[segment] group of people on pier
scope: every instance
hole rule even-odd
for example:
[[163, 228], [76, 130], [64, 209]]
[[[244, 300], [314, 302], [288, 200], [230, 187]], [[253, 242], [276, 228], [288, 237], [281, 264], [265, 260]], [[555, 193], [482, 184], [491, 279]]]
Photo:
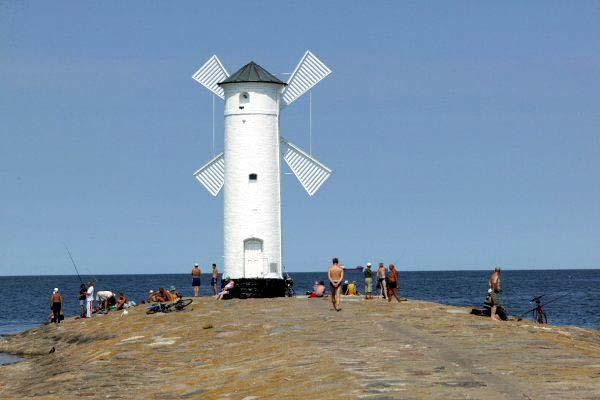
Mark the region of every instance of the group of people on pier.
[[[79, 300], [82, 318], [89, 318], [96, 312], [106, 313], [111, 309], [120, 310], [137, 305], [121, 292], [117, 295], [111, 291], [107, 290], [97, 291], [96, 298], [97, 306], [94, 306], [94, 287], [91, 281], [86, 285], [82, 283], [79, 292]], [[373, 299], [373, 289], [374, 283], [379, 291], [379, 296], [390, 303], [394, 298], [398, 302], [402, 301], [398, 295], [399, 283], [398, 271], [393, 263], [387, 267], [381, 262], [376, 270], [372, 270], [372, 264], [368, 262], [363, 272], [364, 276], [365, 300]], [[331, 294], [331, 299], [334, 310], [340, 311], [341, 295], [359, 295], [355, 280], [351, 283], [344, 279], [344, 267], [340, 265], [338, 258], [333, 258], [332, 263], [327, 272]], [[501, 268], [495, 268], [488, 282], [488, 299], [491, 318], [495, 320], [499, 319], [496, 313], [497, 308], [501, 306], [501, 287], [500, 282]], [[216, 299], [220, 300], [229, 297], [236, 283], [228, 277], [224, 277], [223, 288], [219, 291], [218, 287], [219, 279], [219, 272], [216, 266], [213, 262], [210, 286]], [[49, 317], [51, 322], [59, 323], [64, 318], [63, 311], [63, 297], [55, 287], [50, 298], [50, 305], [51, 313]], [[171, 302], [182, 297], [174, 286], [168, 290], [161, 288], [155, 291], [150, 290], [148, 297], [148, 302]], [[198, 297], [201, 284], [201, 267], [196, 263], [191, 272], [194, 297]], [[324, 297], [326, 288], [323, 281], [316, 281], [312, 293], [307, 293], [311, 297]]]
[[[389, 264], [389, 270], [385, 267], [384, 263], [380, 263], [376, 271], [372, 271], [372, 264], [368, 262], [364, 271], [365, 291], [365, 300], [373, 299], [373, 278], [376, 277], [376, 285], [380, 291], [380, 295], [390, 303], [394, 297], [399, 303], [401, 301], [398, 295], [399, 279], [397, 270], [393, 264]], [[342, 294], [353, 295], [357, 293], [352, 293], [348, 290], [343, 290], [344, 282], [344, 269], [340, 264], [338, 258], [333, 258], [332, 263], [328, 270], [328, 276], [331, 293], [331, 297], [333, 306], [336, 311], [341, 311], [340, 303]]]

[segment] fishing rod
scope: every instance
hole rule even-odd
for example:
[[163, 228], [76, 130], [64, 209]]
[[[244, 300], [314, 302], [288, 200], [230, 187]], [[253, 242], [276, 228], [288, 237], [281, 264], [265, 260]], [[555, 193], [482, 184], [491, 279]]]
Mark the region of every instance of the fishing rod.
[[69, 257], [74, 267], [81, 284], [84, 284], [78, 271], [77, 265], [76, 264], [66, 243], [63, 243], [67, 251]]

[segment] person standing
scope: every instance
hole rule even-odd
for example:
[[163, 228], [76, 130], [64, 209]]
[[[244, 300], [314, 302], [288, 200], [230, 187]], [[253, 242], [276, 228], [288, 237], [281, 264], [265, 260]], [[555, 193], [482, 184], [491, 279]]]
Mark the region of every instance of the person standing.
[[94, 289], [93, 285], [91, 281], [88, 282], [88, 287], [86, 291], [86, 317], [91, 319], [92, 315], [93, 308], [94, 294]]
[[364, 272], [365, 286], [365, 299], [372, 299], [372, 277], [373, 273], [371, 269], [372, 264], [369, 261], [366, 265], [366, 268]]
[[494, 270], [488, 282], [488, 293], [490, 294], [491, 306], [490, 316], [492, 320], [496, 320], [499, 321], [500, 319], [496, 314], [497, 307], [501, 305], [501, 284], [500, 280], [501, 270], [498, 266]]
[[388, 278], [389, 282], [388, 289], [388, 302], [391, 302], [392, 296], [395, 297], [398, 302], [400, 302], [400, 300], [397, 294], [398, 284], [398, 274], [396, 269], [394, 265], [390, 263], [389, 268], [389, 273]]
[[80, 318], [84, 318], [86, 314], [85, 304], [86, 294], [86, 287], [84, 283], [81, 283], [78, 298], [80, 306]]
[[50, 309], [52, 310], [53, 314], [53, 322], [58, 324], [59, 322], [60, 324], [60, 314], [62, 307], [62, 297], [59, 293], [58, 288], [54, 288], [53, 293], [51, 296], [50, 301]]
[[380, 288], [381, 292], [381, 296], [385, 299], [387, 299], [387, 292], [386, 273], [386, 269], [383, 263], [379, 263], [379, 268], [378, 266], [377, 273], [378, 285]]
[[339, 264], [338, 258], [333, 258], [332, 262], [332, 266], [328, 270], [328, 276], [330, 283], [330, 287], [332, 295], [332, 300], [333, 306], [336, 311], [340, 311], [341, 287], [341, 283], [343, 279], [344, 275], [343, 268]]
[[218, 270], [216, 264], [213, 263], [212, 266], [212, 273], [211, 284], [213, 288], [213, 291], [214, 295], [217, 295], [218, 291]]
[[201, 271], [198, 264], [196, 263], [193, 268], [191, 273], [192, 277], [192, 284], [194, 292], [194, 297], [198, 297], [200, 285], [201, 285]]

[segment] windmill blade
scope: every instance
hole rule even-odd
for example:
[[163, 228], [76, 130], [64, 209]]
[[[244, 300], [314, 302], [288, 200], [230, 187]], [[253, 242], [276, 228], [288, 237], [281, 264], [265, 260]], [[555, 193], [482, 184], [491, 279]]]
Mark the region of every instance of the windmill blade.
[[282, 94], [283, 100], [286, 105], [290, 105], [294, 101], [309, 90], [320, 81], [330, 74], [331, 70], [311, 52], [307, 50], [290, 77]]
[[223, 153], [221, 153], [211, 160], [193, 174], [198, 181], [208, 190], [211, 195], [216, 197], [224, 184], [224, 158]]
[[309, 195], [313, 196], [316, 192], [329, 177], [332, 172], [331, 170], [293, 144], [282, 138], [281, 139], [281, 149], [284, 160], [293, 172]]
[[213, 55], [204, 65], [193, 74], [192, 78], [222, 99], [224, 99], [224, 90], [216, 84], [230, 76], [216, 55]]

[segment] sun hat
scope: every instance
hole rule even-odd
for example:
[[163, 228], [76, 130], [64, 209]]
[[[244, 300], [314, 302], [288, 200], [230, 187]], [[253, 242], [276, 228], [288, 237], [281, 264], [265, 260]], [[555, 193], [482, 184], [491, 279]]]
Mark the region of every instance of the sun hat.
[[176, 290], [175, 286], [170, 286], [170, 289], [168, 290], [172, 291]]
[[195, 266], [198, 266], [198, 263], [195, 263]]
[[371, 267], [372, 265], [369, 261], [366, 265], [367, 267]]
[[53, 291], [55, 293], [57, 293], [59, 291], [58, 288], [54, 288]]

